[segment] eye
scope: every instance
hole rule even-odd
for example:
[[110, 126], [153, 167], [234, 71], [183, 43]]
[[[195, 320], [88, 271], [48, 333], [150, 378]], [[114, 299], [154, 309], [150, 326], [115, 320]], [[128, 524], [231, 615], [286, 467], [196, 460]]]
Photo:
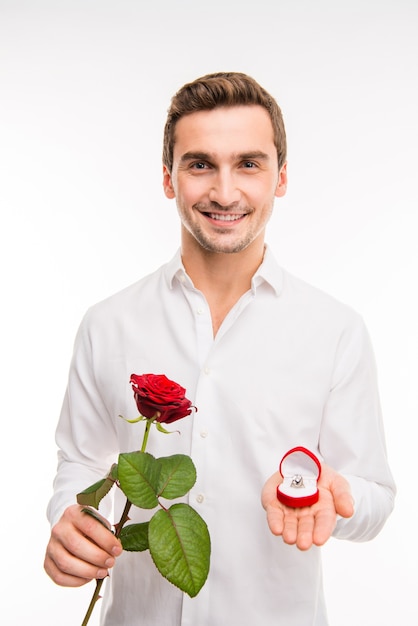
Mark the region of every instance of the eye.
[[257, 168], [257, 166], [255, 162], [251, 161], [244, 161], [242, 165], [245, 168], [249, 169], [253, 169]]
[[207, 168], [207, 164], [206, 163], [202, 161], [198, 161], [198, 162], [191, 163], [190, 167], [191, 169], [202, 170]]

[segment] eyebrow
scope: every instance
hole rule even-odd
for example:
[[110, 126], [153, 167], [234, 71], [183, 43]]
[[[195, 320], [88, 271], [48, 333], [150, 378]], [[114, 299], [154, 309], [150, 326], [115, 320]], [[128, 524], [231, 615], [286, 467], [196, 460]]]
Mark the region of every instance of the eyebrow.
[[[232, 155], [233, 159], [238, 161], [253, 160], [259, 160], [266, 161], [270, 159], [269, 155], [262, 151], [256, 150], [240, 153], [235, 153]], [[180, 162], [183, 163], [193, 160], [211, 161], [215, 158], [214, 154], [209, 153], [201, 151], [190, 151], [183, 154], [180, 159]]]
[[181, 156], [180, 161], [182, 163], [193, 160], [203, 160], [201, 161], [209, 160], [213, 157], [209, 154], [210, 153], [189, 151], [185, 153]]

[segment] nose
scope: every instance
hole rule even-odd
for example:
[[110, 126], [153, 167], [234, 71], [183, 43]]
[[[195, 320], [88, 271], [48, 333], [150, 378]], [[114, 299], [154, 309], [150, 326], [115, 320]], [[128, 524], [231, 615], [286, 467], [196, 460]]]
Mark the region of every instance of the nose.
[[211, 187], [209, 191], [209, 200], [223, 206], [228, 206], [239, 201], [241, 197], [241, 192], [237, 184], [237, 182], [232, 172], [225, 170], [219, 170], [211, 181]]

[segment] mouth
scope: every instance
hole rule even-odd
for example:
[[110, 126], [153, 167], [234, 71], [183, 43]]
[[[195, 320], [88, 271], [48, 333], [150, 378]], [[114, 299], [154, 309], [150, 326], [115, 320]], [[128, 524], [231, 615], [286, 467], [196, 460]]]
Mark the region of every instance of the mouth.
[[204, 213], [204, 215], [212, 220], [225, 223], [226, 222], [235, 222], [240, 220], [244, 218], [246, 214], [240, 214], [222, 213], [224, 214], [216, 213]]

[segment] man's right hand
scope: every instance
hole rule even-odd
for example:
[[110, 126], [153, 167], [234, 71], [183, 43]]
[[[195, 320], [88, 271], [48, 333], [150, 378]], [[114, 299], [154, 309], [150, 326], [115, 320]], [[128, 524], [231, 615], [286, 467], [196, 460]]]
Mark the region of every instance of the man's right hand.
[[[46, 572], [56, 584], [69, 587], [79, 587], [92, 580], [105, 578], [108, 574], [108, 570], [114, 566], [116, 557], [122, 553], [122, 547], [119, 540], [98, 521], [91, 516], [81, 511], [83, 507], [76, 504], [68, 507], [64, 512], [61, 518], [52, 529], [50, 539], [47, 547], [44, 565]], [[108, 522], [103, 519], [104, 524], [109, 527]]]

